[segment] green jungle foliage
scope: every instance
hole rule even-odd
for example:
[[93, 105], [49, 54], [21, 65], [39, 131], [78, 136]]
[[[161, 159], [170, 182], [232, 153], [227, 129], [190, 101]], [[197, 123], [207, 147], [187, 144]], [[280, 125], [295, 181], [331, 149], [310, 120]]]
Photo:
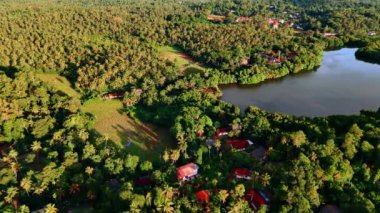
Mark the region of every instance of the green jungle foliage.
[[[46, 212], [185, 212], [253, 212], [244, 195], [253, 188], [269, 193], [270, 201], [258, 208], [257, 212], [318, 212], [327, 204], [337, 205], [343, 212], [379, 212], [380, 205], [380, 111], [362, 111], [359, 115], [307, 118], [266, 112], [253, 106], [242, 115], [238, 107], [220, 100], [218, 85], [231, 83], [254, 84], [267, 80], [314, 69], [320, 65], [324, 50], [340, 48], [344, 46], [360, 47], [356, 54], [359, 59], [380, 64], [379, 52], [380, 6], [377, 0], [332, 0], [260, 0], [256, 1], [240, 0], [179, 1], [171, 0], [102, 0], [88, 1], [54, 0], [0, 1], [0, 212], [29, 212], [41, 209]], [[142, 156], [133, 155], [93, 129], [94, 116], [79, 110], [84, 101], [110, 92], [125, 93], [123, 114], [169, 129], [176, 142], [175, 147], [155, 154], [160, 157], [157, 162], [144, 161]], [[205, 68], [197, 72], [184, 74], [175, 62], [168, 60], [160, 54], [159, 46], [171, 46], [188, 59], [196, 61]], [[82, 98], [72, 97], [43, 81], [37, 76], [45, 73], [55, 73], [67, 78]], [[184, 183], [176, 179], [176, 168], [193, 161], [199, 166], [199, 174], [194, 180]], [[231, 150], [225, 138], [244, 138], [254, 142], [253, 146], [244, 151]], [[213, 138], [216, 129], [228, 126], [232, 129], [226, 137], [207, 144], [207, 138]], [[235, 168], [245, 168], [252, 171], [249, 180], [233, 178], [231, 171]], [[201, 203], [195, 195], [199, 190], [208, 190], [210, 197], [209, 202]], [[259, 147], [264, 149], [264, 159], [255, 159], [251, 153]], [[269, 23], [269, 19], [284, 20], [278, 28]], [[223, 20], [208, 20], [210, 15], [224, 16]], [[247, 21], [235, 21], [241, 16], [252, 17]], [[148, 179], [149, 184], [141, 184]]]

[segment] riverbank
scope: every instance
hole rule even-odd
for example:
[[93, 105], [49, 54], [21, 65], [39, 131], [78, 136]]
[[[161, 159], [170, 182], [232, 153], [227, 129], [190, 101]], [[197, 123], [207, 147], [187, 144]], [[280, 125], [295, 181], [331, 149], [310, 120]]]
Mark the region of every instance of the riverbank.
[[380, 66], [363, 62], [356, 59], [355, 56], [356, 49], [343, 48], [337, 51], [326, 51], [321, 65], [315, 72], [302, 72], [302, 75], [298, 74], [287, 76], [283, 78], [249, 86], [229, 85], [220, 87], [223, 92], [222, 100], [235, 104], [243, 111], [249, 106], [254, 105], [270, 112], [280, 112], [292, 115], [302, 116], [326, 116], [336, 114], [345, 114], [347, 115], [359, 113], [361, 109], [376, 110], [380, 105], [380, 96], [378, 92], [380, 89], [378, 82], [380, 82]]

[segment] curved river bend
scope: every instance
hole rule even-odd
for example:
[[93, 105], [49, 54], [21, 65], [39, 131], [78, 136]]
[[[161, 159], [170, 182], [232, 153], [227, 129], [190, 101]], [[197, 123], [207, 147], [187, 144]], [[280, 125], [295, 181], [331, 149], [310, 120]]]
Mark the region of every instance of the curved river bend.
[[362, 109], [371, 110], [377, 110], [380, 106], [380, 65], [372, 64], [356, 60], [354, 52], [358, 49], [344, 48], [340, 50], [325, 52], [321, 66], [315, 71], [289, 76], [279, 80], [269, 81], [258, 85], [252, 86], [222, 85], [220, 87], [223, 93], [222, 100], [235, 104], [243, 111], [249, 106], [254, 105], [270, 112], [279, 112], [299, 116], [303, 115], [308, 116], [323, 116], [341, 114], [358, 114]]

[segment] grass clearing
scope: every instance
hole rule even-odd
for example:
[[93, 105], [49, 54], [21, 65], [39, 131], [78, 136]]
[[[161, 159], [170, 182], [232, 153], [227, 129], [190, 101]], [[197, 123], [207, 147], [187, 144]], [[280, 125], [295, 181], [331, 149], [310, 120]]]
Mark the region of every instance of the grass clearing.
[[121, 110], [123, 107], [121, 100], [106, 100], [98, 98], [96, 99], [90, 100], [84, 103], [81, 109], [84, 112], [92, 113], [95, 117], [94, 129], [104, 136], [109, 138], [121, 147], [128, 141], [132, 142], [131, 146], [128, 148], [128, 152], [140, 156], [141, 159], [146, 159], [155, 161], [159, 159], [158, 153], [159, 153], [166, 148], [171, 148], [173, 141], [168, 130], [143, 123], [126, 115], [122, 114]]
[[160, 54], [160, 57], [168, 60], [175, 64], [175, 65], [179, 67], [179, 71], [184, 74], [187, 75], [196, 72], [196, 73], [201, 72], [203, 72], [205, 68], [192, 57], [189, 55], [183, 52], [180, 48], [172, 46], [161, 46], [156, 48]]
[[[142, 159], [157, 161], [160, 156], [156, 153], [160, 153], [163, 149], [173, 147], [174, 141], [167, 129], [155, 127], [154, 125], [145, 124], [122, 113], [123, 105], [120, 100], [106, 100], [99, 98], [86, 101], [81, 107], [81, 111], [93, 114], [95, 117], [95, 122], [93, 128], [102, 135], [107, 137], [118, 145], [124, 148], [124, 144], [128, 141], [132, 142], [131, 146], [128, 148], [128, 152], [137, 155]], [[48, 73], [38, 73], [37, 77], [48, 84], [74, 98], [80, 98], [80, 93], [73, 89], [69, 81], [64, 77], [58, 74]]]
[[58, 75], [60, 74], [46, 73], [39, 73], [38, 72], [37, 77], [46, 83], [50, 85], [56, 89], [63, 92], [68, 95], [74, 98], [78, 98], [81, 96], [80, 95], [77, 91], [72, 88], [70, 83], [65, 77]]

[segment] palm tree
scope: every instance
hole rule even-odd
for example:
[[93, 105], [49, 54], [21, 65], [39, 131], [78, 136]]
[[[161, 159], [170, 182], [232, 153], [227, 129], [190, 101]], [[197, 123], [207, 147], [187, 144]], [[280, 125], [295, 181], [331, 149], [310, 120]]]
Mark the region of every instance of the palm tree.
[[165, 150], [162, 157], [163, 157], [164, 162], [168, 162], [170, 159], [170, 155], [168, 151], [166, 150]]
[[22, 213], [29, 213], [30, 212], [29, 207], [25, 205], [21, 205], [19, 209], [19, 212]]
[[16, 162], [11, 162], [10, 165], [11, 170], [12, 170], [16, 177], [17, 180], [17, 174], [20, 168], [18, 163]]
[[28, 195], [29, 197], [29, 193], [32, 187], [32, 181], [28, 178], [23, 178], [21, 181], [20, 185], [22, 189], [24, 189]]
[[18, 192], [18, 188], [16, 187], [11, 187], [7, 189], [6, 195], [4, 199], [7, 203], [11, 203], [16, 196], [17, 198]]
[[55, 204], [49, 204], [45, 207], [44, 212], [47, 213], [58, 213], [58, 210], [55, 206]]
[[85, 169], [85, 173], [86, 173], [90, 176], [93, 174], [94, 168], [93, 168], [89, 166], [88, 165]]
[[270, 180], [271, 178], [269, 174], [266, 173], [262, 175], [261, 178], [261, 183], [264, 187], [269, 185], [270, 184]]
[[225, 203], [229, 195], [228, 191], [226, 190], [220, 190], [218, 194], [219, 197], [223, 204], [224, 203]]
[[75, 183], [71, 185], [69, 190], [71, 194], [75, 194], [80, 192], [80, 185]]
[[219, 140], [215, 140], [214, 145], [218, 152], [219, 152], [219, 151], [221, 147], [221, 141]]
[[152, 194], [149, 192], [148, 192], [145, 197], [145, 202], [146, 206], [149, 206], [147, 207], [151, 206], [152, 202]]
[[187, 149], [187, 141], [182, 137], [181, 136], [178, 140], [178, 144], [179, 150], [181, 153], [186, 153]]
[[172, 201], [166, 201], [162, 209], [164, 210], [162, 211], [166, 213], [170, 213], [174, 212], [173, 203]]
[[172, 200], [173, 197], [175, 193], [174, 189], [171, 187], [165, 186], [164, 190], [163, 191], [163, 195], [164, 193], [165, 200]]
[[32, 151], [37, 153], [38, 152], [42, 149], [41, 142], [37, 141], [34, 141], [32, 145], [31, 146]]
[[9, 158], [13, 158], [17, 163], [18, 152], [15, 150], [14, 149], [10, 150], [10, 152], [8, 154]]
[[40, 150], [42, 149], [41, 142], [37, 141], [34, 141], [32, 145], [31, 146], [32, 151], [36, 154], [36, 158], [38, 159], [38, 155]]
[[40, 186], [35, 187], [34, 193], [38, 195], [40, 195], [45, 191], [46, 187], [44, 185], [40, 185]]
[[178, 162], [178, 160], [180, 156], [180, 151], [178, 150], [172, 150], [170, 156], [171, 161], [172, 159], [172, 164], [174, 164], [177, 160]]

